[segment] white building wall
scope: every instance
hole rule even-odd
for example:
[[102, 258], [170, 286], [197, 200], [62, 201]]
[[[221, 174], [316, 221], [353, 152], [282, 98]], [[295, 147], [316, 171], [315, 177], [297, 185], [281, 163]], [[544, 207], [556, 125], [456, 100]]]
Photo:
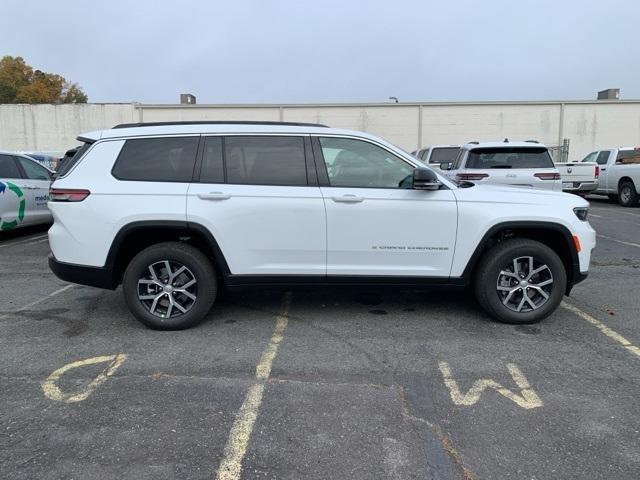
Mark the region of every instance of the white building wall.
[[321, 123], [336, 127], [366, 131], [380, 136], [409, 151], [422, 146], [437, 144], [456, 144], [472, 141], [502, 140], [506, 137], [513, 140], [536, 139], [550, 146], [561, 145], [563, 137], [570, 139], [570, 159], [578, 160], [594, 149], [623, 145], [627, 146], [640, 145], [640, 101], [569, 101], [565, 102], [505, 102], [365, 104], [255, 105], [178, 105], [102, 104], [68, 105], [0, 105], [0, 149], [51, 152], [61, 152], [76, 144], [75, 138], [79, 133], [111, 127], [116, 124], [142, 121], [241, 120], [306, 122]]
[[2, 104], [0, 108], [0, 150], [63, 153], [66, 149], [77, 145], [76, 137], [79, 133], [106, 128], [121, 123], [136, 121], [137, 112], [133, 104], [79, 104], [53, 105], [49, 104], [35, 105], [16, 105]]

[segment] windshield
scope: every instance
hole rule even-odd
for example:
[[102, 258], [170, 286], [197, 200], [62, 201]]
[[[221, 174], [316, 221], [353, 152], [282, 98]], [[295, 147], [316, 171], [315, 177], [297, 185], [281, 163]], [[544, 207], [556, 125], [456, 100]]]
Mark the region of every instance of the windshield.
[[470, 150], [466, 164], [466, 168], [471, 169], [490, 169], [507, 168], [511, 169], [540, 168], [553, 168], [554, 166], [551, 158], [546, 148], [514, 147], [510, 148], [482, 148]]
[[453, 162], [456, 158], [460, 149], [459, 147], [439, 147], [437, 148], [433, 148], [429, 161], [429, 163], [439, 163]]

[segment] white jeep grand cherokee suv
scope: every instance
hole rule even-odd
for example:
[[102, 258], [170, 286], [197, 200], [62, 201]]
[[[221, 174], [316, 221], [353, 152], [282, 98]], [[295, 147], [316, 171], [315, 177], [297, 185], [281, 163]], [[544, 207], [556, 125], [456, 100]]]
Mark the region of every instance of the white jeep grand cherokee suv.
[[122, 283], [125, 300], [133, 314], [150, 328], [183, 329], [201, 321], [213, 305], [219, 287], [234, 288], [269, 284], [318, 286], [332, 284], [474, 287], [479, 304], [497, 320], [510, 323], [534, 323], [551, 314], [572, 286], [586, 277], [596, 234], [587, 221], [588, 202], [576, 196], [548, 191], [456, 183], [439, 175], [402, 150], [372, 135], [311, 124], [230, 122], [130, 124], [77, 137], [85, 145], [62, 168], [52, 186], [49, 205], [55, 220], [49, 232], [51, 269], [63, 280], [115, 290]]

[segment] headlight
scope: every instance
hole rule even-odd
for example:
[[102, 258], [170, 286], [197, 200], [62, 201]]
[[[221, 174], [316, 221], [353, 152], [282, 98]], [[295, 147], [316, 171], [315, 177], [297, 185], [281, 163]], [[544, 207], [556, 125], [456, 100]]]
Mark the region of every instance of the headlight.
[[578, 207], [573, 209], [574, 212], [577, 217], [582, 221], [587, 221], [587, 220], [589, 209], [588, 207]]

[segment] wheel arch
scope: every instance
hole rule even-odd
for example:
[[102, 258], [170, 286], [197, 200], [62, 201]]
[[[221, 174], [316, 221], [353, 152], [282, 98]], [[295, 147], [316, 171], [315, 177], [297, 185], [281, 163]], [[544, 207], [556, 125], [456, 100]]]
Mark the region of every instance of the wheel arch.
[[136, 221], [123, 226], [115, 236], [108, 253], [105, 266], [110, 271], [113, 278], [113, 284], [117, 286], [122, 280], [125, 268], [134, 256], [145, 248], [158, 243], [168, 241], [175, 241], [184, 242], [194, 246], [203, 252], [213, 263], [217, 273], [227, 277], [230, 273], [227, 262], [215, 238], [207, 228], [197, 223], [182, 221]]
[[536, 221], [532, 222], [505, 222], [494, 225], [485, 233], [468, 262], [463, 272], [463, 277], [465, 284], [470, 284], [478, 264], [484, 253], [501, 241], [511, 238], [526, 238], [540, 242], [551, 248], [558, 254], [564, 265], [567, 276], [567, 286], [565, 294], [569, 294], [573, 286], [578, 280], [580, 273], [580, 267], [578, 253], [575, 247], [572, 234], [568, 228], [561, 224], [551, 222]]
[[617, 189], [616, 191], [619, 192], [620, 188], [622, 184], [628, 181], [629, 182], [637, 189], [636, 184], [632, 178], [628, 176], [623, 176], [618, 180]]

